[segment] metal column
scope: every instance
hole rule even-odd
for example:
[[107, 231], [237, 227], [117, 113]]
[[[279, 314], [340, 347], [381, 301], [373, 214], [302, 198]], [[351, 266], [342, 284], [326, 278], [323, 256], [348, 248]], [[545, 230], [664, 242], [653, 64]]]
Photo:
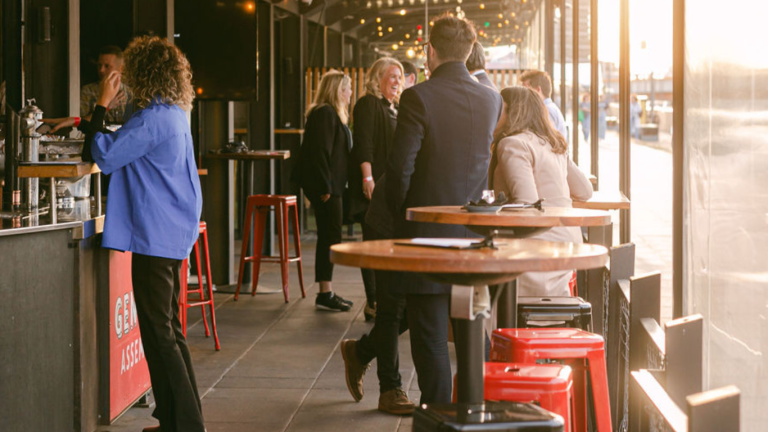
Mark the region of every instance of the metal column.
[[580, 26], [579, 9], [579, 0], [572, 0], [572, 48], [573, 52], [572, 57], [573, 70], [572, 89], [573, 106], [572, 117], [573, 129], [572, 134], [573, 152], [572, 156], [574, 163], [579, 164], [579, 144], [580, 140], [579, 133], [579, 98], [580, 94], [579, 73], [580, 54], [579, 39]]
[[[621, 0], [620, 7], [620, 55], [619, 78], [619, 189], [626, 197], [631, 199], [631, 152], [630, 109], [630, 45], [629, 0]], [[622, 244], [630, 243], [631, 235], [631, 215], [630, 210], [620, 210], [620, 240]]]
[[598, 0], [591, 0], [590, 13], [590, 47], [591, 80], [590, 83], [590, 135], [589, 135], [591, 146], [591, 173], [597, 177], [597, 182], [594, 189], [599, 189], [599, 146], [598, 133], [599, 126], [598, 117], [599, 87], [598, 36]]
[[[560, 12], [559, 24], [560, 48], [560, 92], [561, 112], [565, 117], [567, 108], [566, 97], [566, 81], [565, 77], [566, 73], [566, 33], [567, 15], [565, 9], [565, 0], [560, 0], [559, 4]], [[569, 137], [565, 137], [567, 142], [568, 138]]]
[[554, 76], [554, 56], [555, 58], [554, 49], [554, 4], [555, 0], [544, 0], [545, 14], [545, 21], [544, 25], [545, 33], [545, 70], [552, 79]]
[[673, 0], [673, 135], [672, 139], [673, 169], [673, 318], [679, 318], [684, 316], [686, 310], [683, 271], [684, 265], [684, 166], [685, 149], [684, 144], [684, 89], [685, 55], [685, 0]]

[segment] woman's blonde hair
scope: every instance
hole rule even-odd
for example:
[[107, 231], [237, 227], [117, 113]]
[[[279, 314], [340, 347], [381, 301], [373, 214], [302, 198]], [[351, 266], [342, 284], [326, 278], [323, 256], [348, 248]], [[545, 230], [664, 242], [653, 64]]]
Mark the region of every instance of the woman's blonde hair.
[[538, 93], [530, 88], [519, 86], [504, 88], [500, 93], [506, 106], [500, 122], [494, 132], [494, 139], [491, 149], [492, 158], [489, 170], [489, 178], [491, 180], [498, 161], [496, 150], [499, 142], [504, 138], [526, 132], [530, 132], [537, 136], [550, 145], [554, 153], [563, 155], [567, 150], [567, 144], [564, 138], [553, 126], [546, 108]]
[[[365, 84], [366, 94], [381, 98], [382, 94], [380, 87], [381, 80], [384, 75], [391, 66], [397, 66], [401, 72], [401, 76], [404, 80], [405, 74], [402, 64], [396, 59], [389, 57], [382, 57], [374, 62], [367, 74]], [[399, 96], [403, 89], [403, 81], [401, 81], [400, 87], [395, 97], [395, 101], [399, 101]]]
[[180, 50], [165, 39], [154, 36], [142, 36], [134, 39], [130, 42], [124, 53], [124, 64], [123, 79], [127, 85], [131, 87], [134, 102], [138, 108], [146, 108], [154, 99], [161, 103], [174, 104], [187, 111], [191, 110], [195, 95], [192, 83], [192, 72], [188, 60]]
[[330, 70], [324, 74], [321, 80], [313, 102], [306, 113], [307, 117], [316, 108], [323, 105], [328, 105], [334, 108], [344, 124], [347, 124], [349, 118], [348, 103], [342, 100], [341, 93], [345, 86], [351, 87], [351, 78], [339, 70]]

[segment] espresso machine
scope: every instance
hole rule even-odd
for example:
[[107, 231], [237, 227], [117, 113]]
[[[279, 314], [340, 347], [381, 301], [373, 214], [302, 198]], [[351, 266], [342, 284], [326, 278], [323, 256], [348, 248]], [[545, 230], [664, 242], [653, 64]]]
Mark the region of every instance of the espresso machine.
[[[20, 121], [21, 149], [21, 157], [20, 162], [39, 162], [39, 145], [41, 135], [37, 132], [37, 128], [42, 125], [43, 111], [38, 108], [35, 104], [35, 99], [28, 99], [26, 104], [19, 112]], [[38, 208], [39, 192], [39, 178], [24, 178], [22, 184], [22, 208], [28, 210], [34, 210]]]

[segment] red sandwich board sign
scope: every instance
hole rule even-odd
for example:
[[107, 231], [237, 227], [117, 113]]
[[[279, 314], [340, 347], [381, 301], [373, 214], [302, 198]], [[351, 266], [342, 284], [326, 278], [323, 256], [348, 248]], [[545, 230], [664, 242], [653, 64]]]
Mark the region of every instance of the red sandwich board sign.
[[151, 384], [139, 329], [137, 312], [133, 292], [131, 279], [131, 252], [125, 252], [109, 251], [109, 320], [110, 324], [109, 339], [109, 414], [110, 422], [116, 418], [132, 405], [151, 388]]

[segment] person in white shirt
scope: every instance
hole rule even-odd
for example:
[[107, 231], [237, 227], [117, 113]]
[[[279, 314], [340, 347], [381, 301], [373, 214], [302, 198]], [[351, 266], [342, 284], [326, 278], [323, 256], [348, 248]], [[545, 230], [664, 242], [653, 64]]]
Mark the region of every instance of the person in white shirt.
[[551, 99], [552, 87], [552, 83], [548, 74], [545, 71], [531, 70], [522, 74], [521, 79], [523, 86], [530, 88], [536, 91], [543, 101], [553, 125], [558, 132], [560, 132], [567, 142], [569, 141], [564, 118], [559, 108]]

